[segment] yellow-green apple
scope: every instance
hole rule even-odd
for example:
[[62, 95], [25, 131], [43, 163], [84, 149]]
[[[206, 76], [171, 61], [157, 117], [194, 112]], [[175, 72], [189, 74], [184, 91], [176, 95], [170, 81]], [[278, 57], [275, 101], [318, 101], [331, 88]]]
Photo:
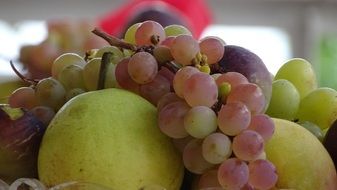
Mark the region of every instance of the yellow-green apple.
[[111, 88], [102, 90], [89, 92], [79, 95], [68, 102], [60, 109], [51, 122], [46, 131], [41, 144], [38, 161], [38, 170], [40, 180], [49, 187], [68, 181], [81, 181], [100, 184], [116, 190], [122, 189], [137, 190], [150, 185], [158, 185], [170, 190], [179, 190], [184, 173], [181, 156], [174, 147], [170, 139], [161, 132], [157, 125], [157, 111], [153, 105], [141, 97], [129, 91]]

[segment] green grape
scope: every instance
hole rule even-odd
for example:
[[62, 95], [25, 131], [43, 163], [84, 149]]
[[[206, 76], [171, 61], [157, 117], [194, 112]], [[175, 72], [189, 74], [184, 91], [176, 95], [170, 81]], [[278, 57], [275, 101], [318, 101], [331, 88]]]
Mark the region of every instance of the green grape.
[[166, 36], [176, 36], [184, 34], [185, 35], [191, 35], [192, 37], [192, 33], [185, 27], [181, 25], [178, 25], [174, 24], [172, 25], [166, 26], [164, 29]]
[[83, 68], [79, 66], [75, 65], [69, 65], [65, 67], [64, 67], [60, 73], [59, 72], [58, 78], [59, 82], [63, 83], [62, 84], [65, 88], [67, 90], [75, 88], [85, 88], [83, 78]]
[[65, 67], [69, 65], [77, 65], [81, 67], [85, 67], [83, 66], [86, 65], [86, 61], [80, 56], [78, 54], [72, 53], [66, 53], [59, 56], [59, 57], [54, 60], [52, 67], [52, 77], [56, 79], [57, 79], [59, 72]]
[[72, 89], [66, 92], [66, 101], [67, 101], [73, 98], [74, 97], [78, 96], [78, 95], [87, 92], [83, 89], [79, 88], [76, 88]]
[[98, 50], [95, 55], [96, 58], [102, 58], [103, 54], [106, 52], [111, 52], [112, 54], [111, 61], [113, 64], [117, 64], [123, 57], [124, 59], [124, 55], [122, 51], [116, 47], [114, 46], [105, 46], [107, 47], [103, 47]]
[[[100, 70], [101, 63], [102, 59], [100, 58], [94, 58], [87, 63], [83, 69], [83, 78], [85, 87], [88, 91], [92, 91], [97, 90], [98, 86], [98, 82]], [[111, 88], [116, 86], [117, 82], [116, 83], [115, 73], [115, 69], [116, 65], [110, 62], [107, 66], [107, 70], [105, 75], [105, 79], [104, 88]]]
[[87, 63], [83, 69], [83, 78], [85, 86], [88, 91], [92, 91], [97, 90], [98, 80], [99, 76], [99, 72], [102, 58], [95, 58], [93, 59], [92, 59]]
[[45, 78], [41, 80], [40, 80], [36, 86], [36, 94], [35, 94], [39, 105], [46, 106], [53, 108], [54, 110], [58, 110], [65, 102], [65, 96], [66, 92], [63, 86], [60, 82], [55, 79], [51, 77], [47, 78]]
[[141, 24], [142, 23], [136, 23], [134, 24], [128, 28], [126, 32], [125, 31], [124, 40], [127, 42], [132, 44], [136, 44], [135, 37], [135, 35], [136, 31]]
[[301, 100], [298, 111], [297, 116], [300, 122], [303, 121], [309, 121], [319, 126], [323, 130], [330, 127], [337, 118], [337, 91], [331, 88], [325, 87], [321, 87], [311, 92], [305, 97]]
[[272, 94], [271, 99], [269, 103], [268, 109], [266, 111], [267, 114], [272, 117], [280, 118], [288, 120], [292, 120], [295, 119], [296, 113], [297, 113], [300, 102], [300, 97], [299, 93], [296, 88], [292, 83], [287, 80], [283, 79], [279, 79], [272, 82]]
[[313, 90], [317, 88], [317, 82], [316, 75], [313, 68], [311, 64], [305, 60], [300, 58], [293, 58], [288, 61], [279, 69], [274, 78], [274, 80], [281, 79], [285, 79], [291, 82], [297, 89], [300, 95], [301, 100], [302, 99], [309, 93]]
[[299, 124], [308, 130], [322, 142], [324, 137], [323, 132], [320, 127], [313, 123], [308, 121], [304, 121], [302, 122], [298, 122], [298, 124]]

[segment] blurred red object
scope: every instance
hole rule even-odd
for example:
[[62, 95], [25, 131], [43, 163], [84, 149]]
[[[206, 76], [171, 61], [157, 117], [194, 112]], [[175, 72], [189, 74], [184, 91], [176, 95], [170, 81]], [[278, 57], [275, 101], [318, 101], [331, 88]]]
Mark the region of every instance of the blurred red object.
[[[108, 13], [99, 19], [98, 24], [101, 29], [108, 33], [112, 35], [118, 36], [122, 33], [132, 24], [132, 20], [136, 21], [137, 14], [144, 10], [150, 10], [153, 8], [163, 12], [170, 17], [172, 23], [166, 19], [161, 23], [164, 27], [165, 23], [172, 24], [181, 24], [186, 26], [192, 33], [194, 37], [199, 38], [204, 29], [210, 24], [212, 20], [212, 16], [206, 4], [203, 0], [132, 0], [127, 3], [118, 9]], [[160, 18], [153, 16], [154, 20]]]

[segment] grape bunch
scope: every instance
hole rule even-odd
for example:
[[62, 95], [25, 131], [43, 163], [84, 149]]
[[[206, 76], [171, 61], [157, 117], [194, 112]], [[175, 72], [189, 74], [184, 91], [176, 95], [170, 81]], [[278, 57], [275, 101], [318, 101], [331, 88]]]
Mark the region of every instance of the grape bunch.
[[13, 107], [23, 107], [31, 111], [47, 125], [61, 107], [74, 97], [86, 92], [107, 88], [121, 88], [135, 93], [143, 97], [158, 108], [158, 124], [161, 131], [170, 138], [181, 152], [185, 168], [196, 176], [198, 189], [270, 189], [275, 187], [278, 177], [275, 166], [267, 159], [264, 150], [264, 144], [272, 137], [274, 130], [274, 124], [271, 118], [264, 113], [267, 101], [261, 88], [256, 84], [250, 82], [244, 75], [237, 72], [222, 72], [215, 66], [221, 59], [225, 51], [225, 42], [216, 37], [206, 37], [199, 40], [195, 39], [187, 28], [179, 25], [171, 25], [164, 28], [158, 23], [153, 21], [147, 21], [133, 25], [127, 30], [122, 40], [96, 29], [92, 32], [107, 41], [110, 45], [99, 49], [91, 49], [83, 56], [73, 53], [65, 53], [54, 60], [51, 71], [52, 77], [36, 80], [20, 77], [32, 85], [15, 90], [9, 98], [9, 104]]

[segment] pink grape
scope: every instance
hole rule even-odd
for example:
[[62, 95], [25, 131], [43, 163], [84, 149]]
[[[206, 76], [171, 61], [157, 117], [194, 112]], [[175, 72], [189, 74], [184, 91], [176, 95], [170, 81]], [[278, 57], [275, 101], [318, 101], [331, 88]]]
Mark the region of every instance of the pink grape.
[[35, 97], [35, 91], [33, 88], [29, 87], [20, 87], [13, 91], [8, 100], [9, 105], [14, 108], [23, 108], [30, 109], [37, 105], [37, 101]]
[[175, 36], [168, 36], [168, 37], [164, 39], [161, 43], [161, 45], [162, 45], [166, 46], [170, 48], [172, 44], [174, 39], [175, 39]]
[[272, 136], [274, 134], [275, 126], [273, 121], [268, 115], [264, 114], [259, 114], [252, 116], [250, 125], [249, 125], [248, 129], [253, 130], [257, 132], [261, 135], [265, 142], [269, 140]]
[[204, 106], [197, 106], [193, 107], [188, 111], [184, 117], [184, 126], [186, 130], [189, 134], [190, 135], [196, 138], [204, 138], [215, 131], [217, 128], [217, 118], [216, 114], [211, 108]]
[[216, 63], [222, 59], [225, 49], [224, 46], [225, 45], [219, 38], [209, 36], [211, 37], [207, 37], [200, 40], [199, 44], [201, 53], [206, 55], [207, 57], [207, 62], [208, 64], [212, 64]]
[[170, 86], [172, 89], [173, 81], [175, 74], [171, 71], [165, 67], [161, 67], [159, 71], [158, 70], [158, 75], [160, 75], [164, 77], [169, 81], [170, 85]]
[[117, 64], [115, 72], [116, 80], [119, 86], [122, 88], [133, 92], [139, 94], [140, 89], [140, 85], [135, 82], [130, 76], [128, 72], [128, 70], [129, 58], [126, 58], [122, 60]]
[[176, 37], [175, 38], [170, 47], [171, 53], [176, 62], [185, 66], [187, 65], [191, 65], [192, 64], [192, 60], [196, 57], [197, 54], [200, 50], [199, 44], [198, 43], [192, 36], [188, 35], [180, 35]]
[[263, 112], [266, 102], [264, 95], [260, 87], [253, 83], [250, 83], [246, 84], [241, 84], [237, 86], [233, 89], [231, 91], [227, 97], [227, 102], [229, 103], [235, 101], [240, 101], [244, 103], [248, 108], [251, 112], [252, 115], [258, 114]]
[[210, 163], [205, 160], [202, 155], [202, 147], [201, 149], [202, 140], [198, 139], [193, 139], [187, 144], [183, 152], [183, 162], [186, 168], [187, 169], [191, 172], [195, 174], [201, 174], [205, 172], [207, 170], [213, 167], [213, 164]]
[[249, 125], [251, 120], [251, 114], [247, 107], [247, 106], [240, 102], [230, 102], [222, 106], [219, 112], [218, 113], [218, 125], [220, 130], [225, 134], [231, 136], [237, 135], [238, 134], [242, 131], [248, 128]]
[[150, 83], [144, 84], [140, 86], [140, 95], [146, 99], [154, 105], [157, 105], [157, 103], [162, 96], [169, 92], [170, 92], [170, 84], [168, 80], [164, 77], [160, 75], [157, 75]]
[[224, 189], [229, 190], [238, 190], [242, 188], [247, 184], [249, 177], [249, 172], [248, 165], [243, 161], [237, 158], [231, 158], [226, 160], [219, 166], [218, 171], [218, 178], [219, 182]]
[[154, 79], [157, 74], [158, 70], [158, 65], [156, 60], [150, 53], [144, 52], [138, 52], [131, 57], [129, 62], [128, 65], [128, 72], [130, 76], [136, 83], [141, 84], [145, 84], [150, 82]]
[[221, 190], [223, 189], [220, 184], [217, 177], [218, 170], [216, 169], [212, 169], [208, 171], [207, 171], [201, 175], [198, 181], [198, 186], [197, 184], [198, 189], [211, 190]]
[[135, 40], [137, 45], [155, 45], [158, 43], [159, 43], [165, 39], [166, 35], [163, 27], [158, 23], [154, 21], [146, 21], [142, 23], [141, 23], [139, 27], [137, 29], [135, 33]]
[[175, 147], [175, 149], [176, 147], [181, 154], [184, 150], [187, 144], [193, 139], [196, 139], [190, 136], [188, 136], [183, 138], [177, 138], [179, 139], [174, 138], [173, 137], [172, 142]]
[[222, 74], [218, 77], [216, 78], [216, 82], [218, 86], [225, 82], [229, 83], [231, 85], [231, 89], [235, 88], [237, 85], [241, 84], [245, 84], [249, 83], [248, 79], [243, 75], [241, 73], [235, 72], [227, 72]]
[[231, 141], [228, 136], [225, 135], [221, 133], [213, 133], [208, 136], [203, 140], [202, 149], [202, 153], [205, 159], [209, 162], [215, 164], [219, 164], [231, 156], [232, 152]]
[[185, 81], [185, 85], [183, 87], [183, 96], [188, 104], [191, 106], [204, 106], [211, 107], [217, 102], [218, 94], [218, 88], [216, 84], [214, 79], [208, 74], [201, 72], [199, 72], [194, 74], [189, 78]]
[[172, 138], [183, 138], [188, 136], [188, 134], [185, 129], [184, 126], [184, 117], [190, 108], [186, 102], [182, 101], [177, 101], [179, 102], [174, 102], [169, 104], [162, 108], [160, 112], [158, 117], [159, 127], [163, 133]]
[[184, 100], [179, 97], [173, 92], [168, 92], [170, 93], [167, 93], [161, 97], [157, 103], [157, 109], [159, 113], [162, 109], [164, 107], [168, 104], [174, 102], [178, 101], [182, 101]]
[[233, 151], [237, 158], [238, 158], [245, 161], [249, 161], [257, 159], [263, 152], [264, 150], [264, 141], [261, 135], [256, 132], [257, 131], [249, 130], [245, 130], [233, 138], [232, 147]]
[[190, 78], [190, 77], [196, 73], [200, 72], [197, 68], [190, 66], [185, 66], [178, 70], [173, 79], [173, 87], [175, 92], [179, 97], [183, 98], [183, 90], [186, 80]]
[[260, 159], [250, 162], [248, 166], [249, 168], [249, 172], [250, 176], [249, 179], [249, 183], [255, 187], [257, 189], [264, 190], [268, 190], [272, 188], [276, 185], [278, 179], [278, 175], [275, 166], [269, 161]]

